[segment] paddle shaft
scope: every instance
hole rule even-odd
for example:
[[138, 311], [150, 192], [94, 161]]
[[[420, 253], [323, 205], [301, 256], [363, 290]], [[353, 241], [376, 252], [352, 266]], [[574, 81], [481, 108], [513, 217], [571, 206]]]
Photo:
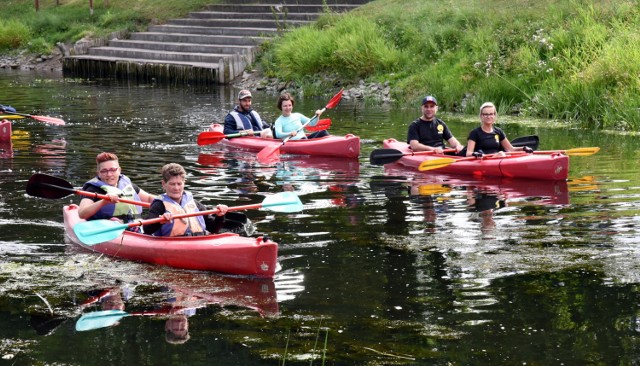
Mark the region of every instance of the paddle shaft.
[[[392, 163], [398, 160], [404, 156], [427, 155], [432, 155], [436, 152], [432, 151], [423, 151], [404, 153], [400, 150], [388, 148], [379, 149], [373, 150], [370, 156], [370, 162], [376, 165], [387, 164]], [[445, 153], [455, 152], [455, 149], [446, 149], [442, 151]]]
[[[212, 215], [220, 212], [220, 209], [213, 209], [204, 211], [173, 215], [172, 220], [191, 217], [198, 216]], [[161, 216], [161, 217], [133, 222], [126, 224], [129, 228], [137, 226], [142, 226], [150, 224], [162, 222], [167, 220]], [[245, 205], [243, 206], [229, 207], [227, 212], [240, 211], [244, 210], [257, 209], [269, 204], [258, 203], [260, 204]], [[112, 228], [107, 228], [110, 230]]]
[[[455, 163], [474, 160], [494, 159], [507, 158], [511, 156], [497, 156], [499, 153], [492, 154], [484, 155], [480, 157], [471, 156], [457, 159], [449, 158], [444, 158], [432, 160], [428, 160], [424, 161], [419, 165], [418, 170], [423, 171], [437, 169], [445, 167]], [[516, 157], [515, 155], [510, 157]]]
[[[568, 156], [590, 156], [595, 154], [601, 149], [598, 147], [585, 147], [581, 148], [576, 148], [565, 150], [545, 150], [533, 151], [533, 154], [564, 154]], [[508, 152], [511, 154], [525, 154], [521, 151], [517, 151], [515, 152]]]
[[15, 112], [11, 112], [11, 114], [34, 119], [40, 121], [53, 124], [59, 125], [63, 125], [65, 124], [64, 120], [58, 118], [46, 116], [42, 116], [26, 114]]
[[[56, 189], [67, 191], [74, 194], [81, 195], [86, 197], [106, 200], [110, 200], [110, 196], [96, 193], [62, 187], [47, 183], [39, 183], [40, 185]], [[145, 207], [150, 207], [150, 203], [146, 202], [118, 198], [119, 202], [137, 205]]]

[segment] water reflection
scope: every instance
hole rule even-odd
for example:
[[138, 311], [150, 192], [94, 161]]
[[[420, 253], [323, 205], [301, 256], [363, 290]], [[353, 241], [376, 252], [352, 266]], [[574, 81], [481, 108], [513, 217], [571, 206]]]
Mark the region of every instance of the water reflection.
[[[633, 363], [640, 354], [635, 346], [640, 254], [638, 247], [640, 207], [639, 140], [630, 136], [610, 137], [598, 132], [530, 126], [519, 119], [505, 120], [514, 135], [540, 134], [541, 149], [566, 149], [577, 146], [599, 146], [603, 149], [594, 158], [571, 158], [570, 181], [558, 183], [477, 180], [372, 166], [365, 159], [335, 160], [283, 155], [281, 164], [267, 167], [257, 163], [253, 154], [216, 145], [202, 148], [194, 143], [198, 133], [225, 116], [234, 104], [238, 91], [226, 87], [207, 92], [181, 90], [28, 78], [0, 70], [0, 82], [15, 95], [14, 107], [62, 116], [69, 122], [62, 128], [27, 122], [14, 130], [13, 158], [0, 159], [0, 355], [14, 355], [15, 364], [163, 364], [189, 365], [215, 362], [228, 365], [321, 364], [319, 348], [326, 348], [326, 364], [536, 364]], [[287, 189], [299, 192], [306, 209], [299, 215], [267, 215], [261, 210], [246, 211], [259, 232], [269, 234], [278, 242], [281, 271], [277, 272], [263, 306], [278, 315], [265, 318], [234, 296], [212, 297], [225, 292], [214, 274], [175, 270], [87, 254], [64, 244], [61, 207], [80, 198], [46, 200], [25, 196], [25, 182], [35, 171], [62, 177], [71, 182], [83, 182], [95, 169], [94, 156], [102, 150], [114, 150], [121, 158], [121, 164], [147, 192], [159, 191], [158, 169], [166, 162], [180, 162], [190, 175], [187, 188], [206, 204], [223, 203], [233, 206]], [[405, 137], [407, 123], [415, 118], [416, 108], [386, 110], [359, 102], [344, 101], [332, 113], [332, 135], [352, 133], [361, 136], [362, 157], [382, 145], [383, 139]], [[167, 344], [165, 326], [170, 314], [121, 318], [118, 326], [76, 333], [74, 324], [84, 314], [102, 310], [100, 302], [82, 305], [98, 289], [119, 289], [126, 314], [185, 308], [168, 327], [190, 338], [179, 346]], [[270, 95], [254, 94], [254, 106], [271, 122], [279, 114]], [[443, 116], [457, 135], [470, 130], [477, 117]], [[306, 99], [297, 108], [312, 111], [327, 100]], [[128, 285], [135, 289], [130, 298], [122, 291]]]
[[[165, 338], [168, 343], [181, 344], [190, 339], [189, 328], [189, 318], [196, 316], [199, 309], [215, 305], [221, 308], [232, 309], [249, 309], [256, 312], [263, 317], [274, 317], [280, 314], [275, 284], [272, 279], [258, 279], [221, 276], [191, 275], [184, 272], [175, 272], [171, 278], [158, 279], [152, 282], [123, 285], [90, 291], [87, 298], [78, 306], [84, 312], [77, 321], [75, 327], [77, 331], [86, 331], [115, 326], [128, 317], [139, 316], [150, 316], [164, 319]], [[150, 299], [163, 299], [150, 308], [148, 303]], [[196, 285], [201, 279], [206, 276], [206, 286]], [[140, 292], [142, 299], [136, 301], [136, 292]]]
[[0, 159], [8, 159], [13, 157], [13, 145], [11, 141], [7, 141], [9, 142], [0, 142]]

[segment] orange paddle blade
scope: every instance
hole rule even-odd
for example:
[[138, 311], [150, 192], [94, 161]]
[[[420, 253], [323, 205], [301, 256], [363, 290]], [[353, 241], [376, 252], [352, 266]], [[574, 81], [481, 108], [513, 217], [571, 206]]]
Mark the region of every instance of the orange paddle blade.
[[280, 148], [283, 144], [275, 144], [267, 146], [260, 151], [256, 156], [257, 160], [262, 164], [272, 164], [280, 161]]
[[325, 108], [330, 109], [335, 107], [341, 101], [344, 89], [343, 87], [327, 104]]
[[314, 125], [308, 125], [304, 128], [308, 131], [313, 131], [311, 132], [326, 130], [331, 127], [331, 119], [321, 119]]
[[223, 133], [216, 131], [204, 131], [199, 134], [197, 140], [197, 144], [201, 146], [205, 145], [218, 143], [218, 142], [222, 140], [226, 137]]
[[61, 119], [53, 117], [45, 116], [30, 115], [30, 118], [43, 122], [56, 125], [65, 125], [65, 121]]

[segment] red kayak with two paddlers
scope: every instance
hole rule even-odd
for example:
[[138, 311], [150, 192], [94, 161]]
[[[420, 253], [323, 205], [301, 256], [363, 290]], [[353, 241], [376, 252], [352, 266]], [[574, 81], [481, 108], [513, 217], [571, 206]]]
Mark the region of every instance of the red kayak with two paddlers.
[[285, 145], [281, 139], [265, 138], [251, 136], [247, 136], [231, 138], [224, 138], [223, 129], [223, 125], [215, 124], [210, 125], [209, 132], [213, 132], [220, 135], [219, 142], [226, 146], [253, 151], [260, 151], [268, 147], [275, 146], [279, 146], [281, 153], [286, 154], [311, 155], [314, 156], [327, 156], [351, 158], [357, 158], [360, 153], [360, 138], [355, 135], [349, 134], [342, 136], [332, 135], [313, 139], [293, 140], [289, 140]]
[[248, 275], [264, 277], [272, 277], [276, 271], [278, 247], [277, 243], [264, 237], [243, 237], [236, 234], [229, 233], [201, 236], [177, 237], [158, 237], [130, 231], [125, 231], [116, 237], [106, 241], [95, 244], [87, 244], [75, 234], [74, 228], [87, 221], [78, 218], [78, 205], [69, 205], [63, 207], [65, 238], [68, 242], [76, 244], [96, 252], [123, 259], [149, 263], [185, 269], [211, 271], [239, 275]]
[[394, 158], [399, 164], [422, 171], [434, 170], [439, 173], [473, 175], [479, 177], [485, 176], [494, 177], [521, 178], [543, 180], [566, 180], [568, 176], [569, 164], [569, 156], [588, 156], [596, 153], [600, 148], [579, 148], [567, 150], [536, 151], [532, 153], [516, 152], [501, 156], [497, 154], [486, 155], [479, 158], [440, 154], [435, 154], [431, 152], [413, 152], [407, 143], [391, 138], [383, 141], [383, 149], [378, 154], [374, 154], [378, 160], [384, 160], [383, 156], [387, 155]]

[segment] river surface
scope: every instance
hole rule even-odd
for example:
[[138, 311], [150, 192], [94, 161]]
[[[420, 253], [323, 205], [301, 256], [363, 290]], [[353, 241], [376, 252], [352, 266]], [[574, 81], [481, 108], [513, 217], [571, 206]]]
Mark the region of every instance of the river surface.
[[[54, 126], [28, 119], [13, 120], [13, 146], [4, 145], [0, 162], [0, 364], [111, 365], [568, 365], [638, 364], [640, 357], [640, 233], [639, 138], [579, 130], [554, 122], [499, 118], [510, 137], [538, 134], [543, 150], [600, 146], [598, 155], [571, 157], [569, 182], [478, 180], [413, 172], [396, 165], [374, 166], [367, 157], [389, 137], [404, 140], [408, 123], [420, 115], [420, 107], [405, 109], [346, 100], [322, 116], [332, 119], [331, 134], [359, 134], [362, 150], [359, 160], [283, 156], [282, 163], [264, 167], [249, 153], [215, 145], [197, 146], [197, 135], [233, 107], [237, 90], [230, 87], [197, 90], [66, 80], [57, 75], [0, 70], [0, 104], [11, 104], [21, 112], [63, 118], [67, 125]], [[25, 186], [32, 173], [44, 173], [63, 178], [78, 188], [95, 173], [95, 155], [102, 151], [116, 151], [124, 173], [148, 192], [160, 193], [159, 167], [168, 162], [182, 163], [189, 174], [187, 188], [206, 205], [224, 203], [230, 206], [259, 202], [268, 195], [284, 191], [296, 191], [305, 206], [301, 213], [285, 214], [259, 210], [246, 211], [260, 234], [267, 234], [279, 244], [279, 269], [273, 281], [234, 277], [115, 260], [65, 243], [62, 205], [80, 202], [77, 195], [53, 200], [26, 195]], [[75, 330], [80, 315], [112, 308], [124, 309], [127, 315], [87, 331]], [[477, 117], [441, 114], [461, 141], [479, 122]], [[277, 115], [275, 96], [255, 92], [254, 107], [271, 123]], [[295, 110], [310, 115], [329, 101], [331, 96], [298, 100]]]

